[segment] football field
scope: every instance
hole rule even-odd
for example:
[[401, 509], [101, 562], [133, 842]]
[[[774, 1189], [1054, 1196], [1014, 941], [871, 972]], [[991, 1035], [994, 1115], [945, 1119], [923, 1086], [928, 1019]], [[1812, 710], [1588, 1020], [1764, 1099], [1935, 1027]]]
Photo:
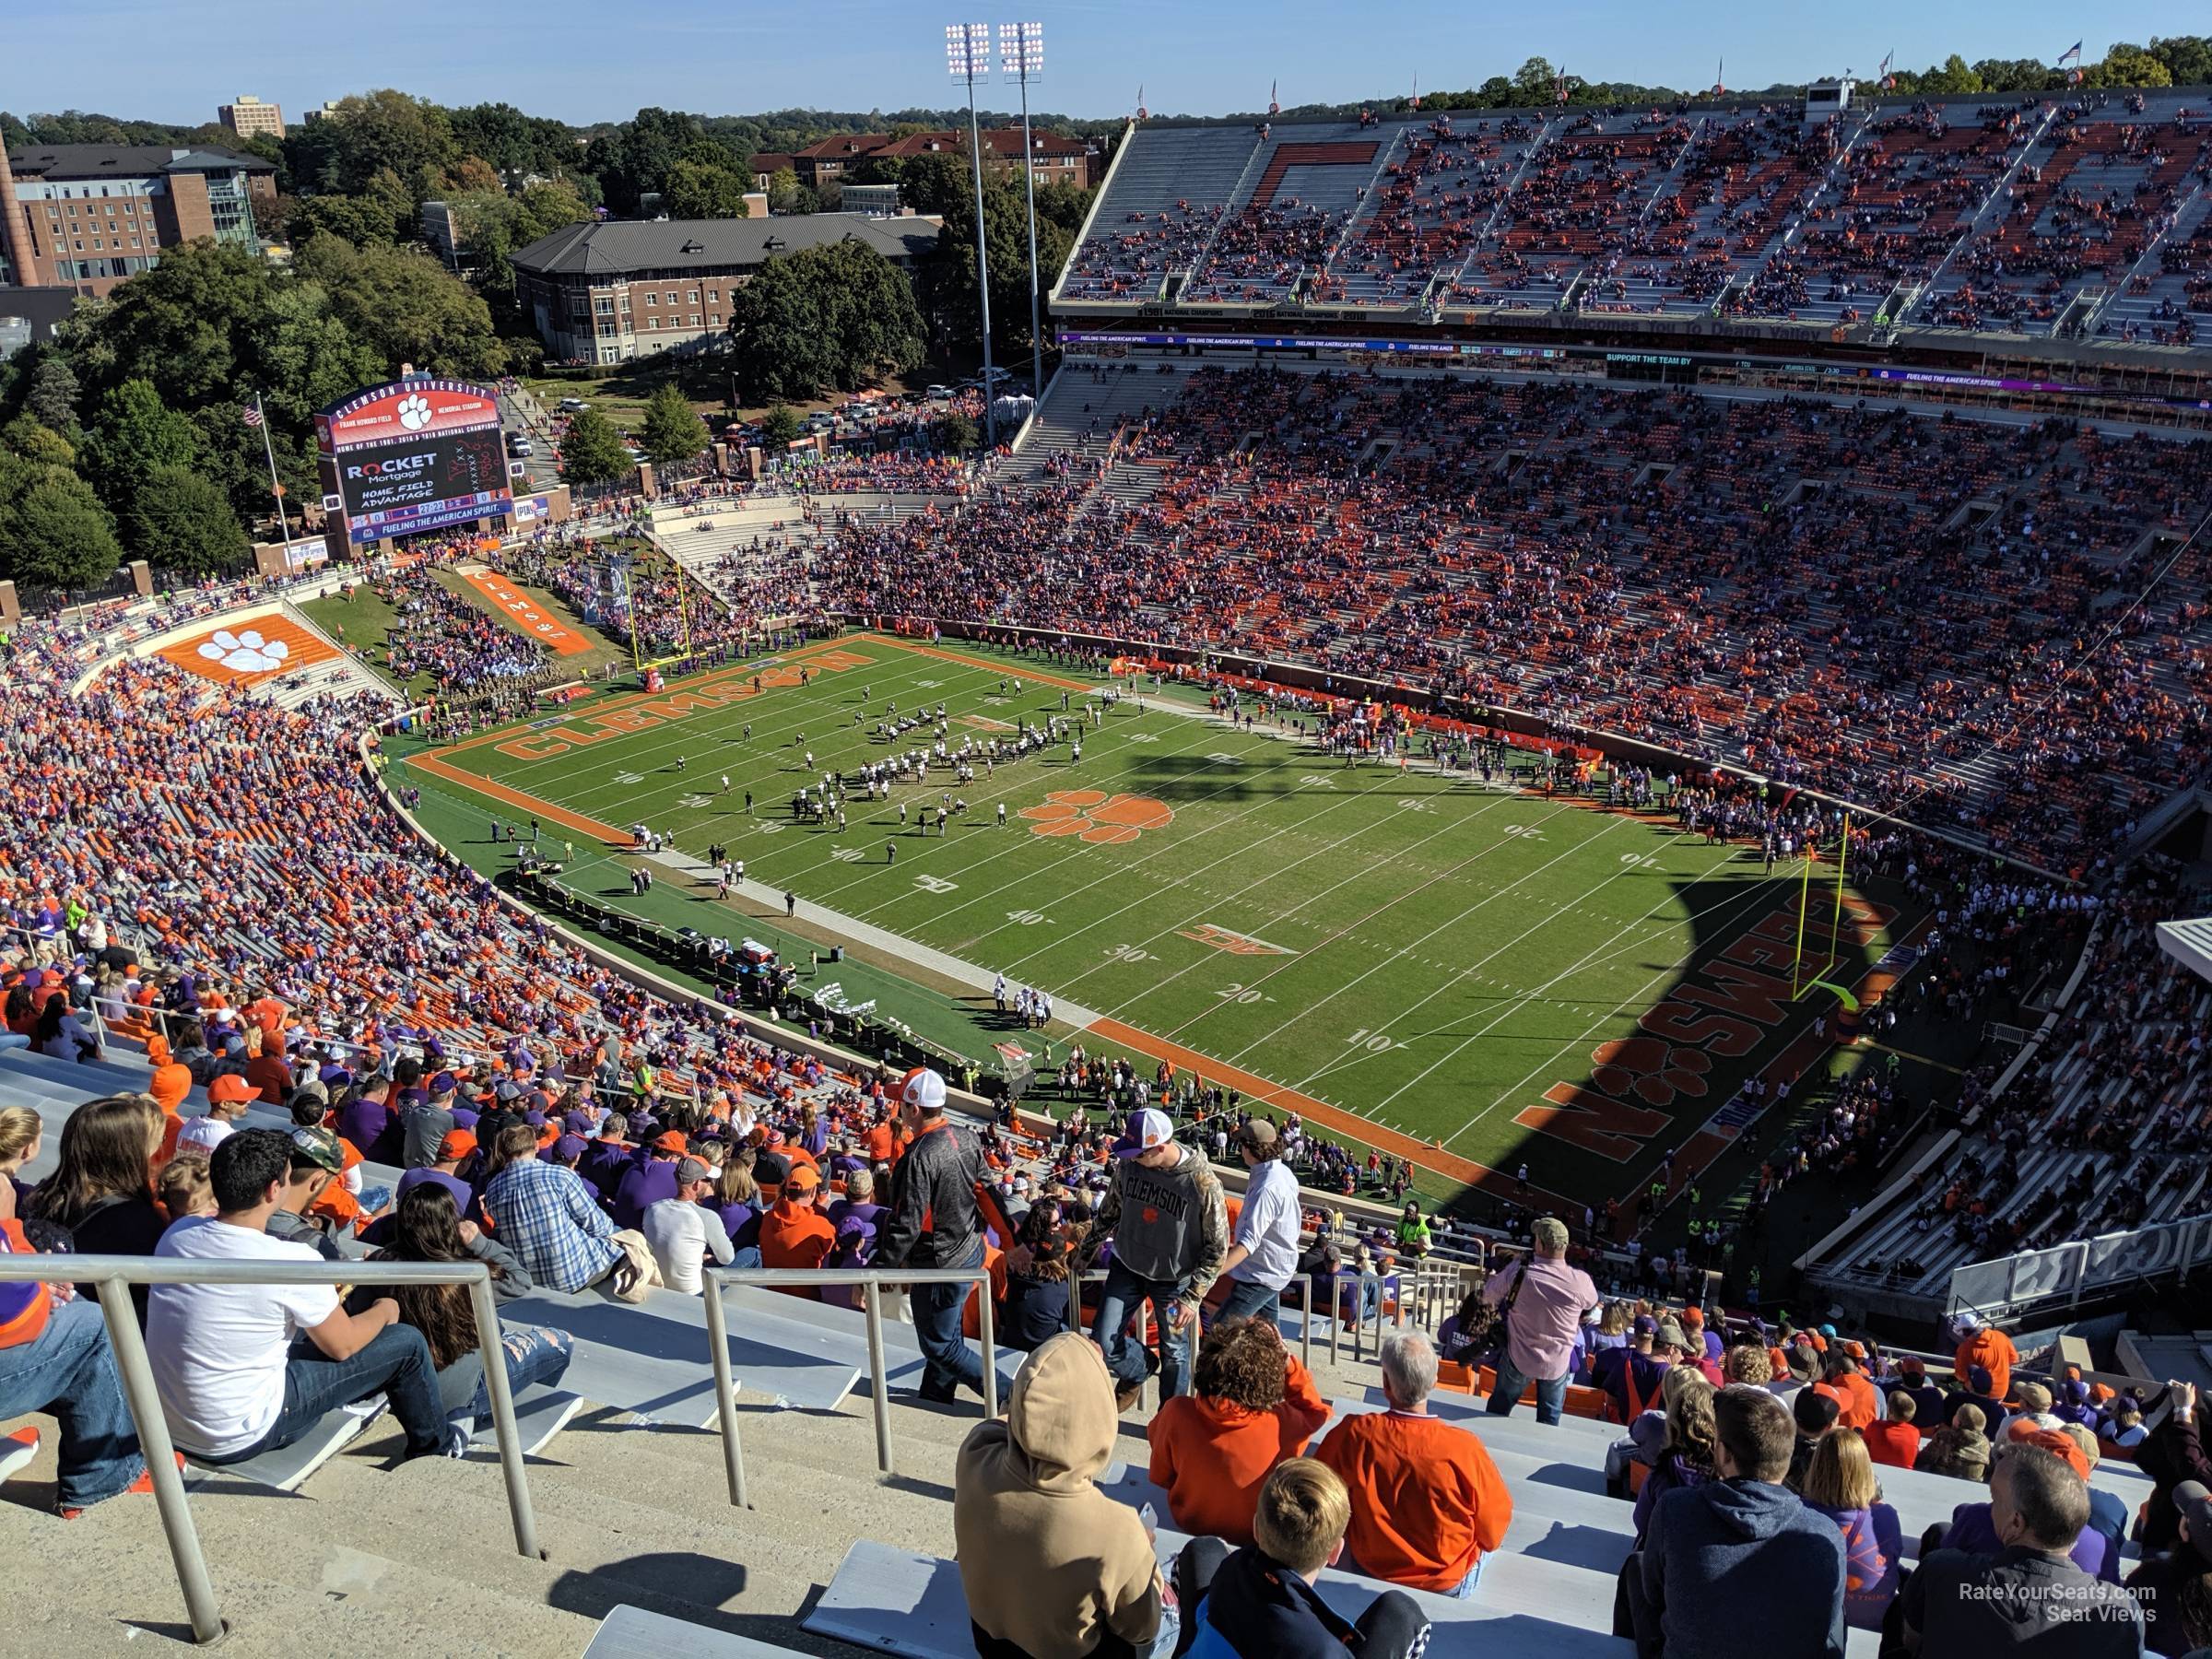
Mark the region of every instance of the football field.
[[[1140, 685], [1092, 724], [1099, 681], [981, 647], [854, 635], [730, 666], [650, 694], [614, 695], [402, 762], [442, 806], [429, 816], [441, 835], [476, 842], [465, 818], [540, 818], [542, 836], [575, 846], [569, 884], [619, 909], [707, 933], [850, 947], [841, 983], [988, 1066], [995, 1041], [1130, 1055], [1147, 1075], [1160, 1059], [1444, 1174], [1513, 1195], [1524, 1162], [1533, 1190], [1582, 1203], [1632, 1193], [1670, 1149], [1723, 1150], [1757, 1125], [1724, 1110], [1742, 1077], [1826, 1064], [1808, 1029], [1833, 997], [1789, 998], [1799, 916], [1798, 867], [1764, 868], [1756, 850], [1684, 832], [1671, 814], [1631, 815], [1596, 802], [1376, 761], [1347, 768], [1282, 726], [1231, 727], [1192, 696]], [[1060, 717], [1084, 723], [1080, 761], [1065, 742], [956, 785], [945, 768], [878, 802], [848, 795], [846, 829], [797, 821], [791, 797], [806, 783], [935, 742], [934, 724], [887, 741], [875, 732], [892, 703], [903, 714], [944, 704], [954, 749]], [[629, 826], [665, 831], [690, 861], [723, 843], [753, 880], [793, 892], [833, 919], [802, 937], [779, 932], [783, 906], [758, 893], [722, 904], [663, 860], [651, 896], [630, 895]], [[1888, 912], [1897, 896], [1853, 890], [1837, 912], [1831, 877], [1810, 910], [1807, 978], [1838, 948], [1830, 982], [1858, 984], [1915, 919]], [[1055, 999], [1053, 1030], [1026, 1035], [995, 1018], [988, 988], [996, 973]], [[947, 791], [968, 803], [942, 835], [924, 827]]]

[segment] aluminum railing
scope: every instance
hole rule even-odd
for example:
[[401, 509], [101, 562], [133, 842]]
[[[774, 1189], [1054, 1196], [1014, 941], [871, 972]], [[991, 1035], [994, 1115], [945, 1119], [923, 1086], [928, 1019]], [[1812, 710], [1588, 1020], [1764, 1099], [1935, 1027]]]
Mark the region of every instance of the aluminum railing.
[[[538, 1540], [488, 1268], [480, 1262], [444, 1264], [353, 1261], [327, 1265], [101, 1255], [0, 1254], [0, 1283], [46, 1281], [96, 1285], [123, 1392], [135, 1422], [195, 1642], [215, 1642], [226, 1634], [129, 1289], [132, 1285], [229, 1285], [370, 1287], [459, 1284], [469, 1288], [518, 1554], [545, 1559]], [[726, 1345], [721, 1350], [723, 1371], [728, 1368]]]
[[728, 1341], [728, 1317], [722, 1292], [732, 1285], [769, 1288], [862, 1288], [879, 1473], [894, 1473], [886, 1358], [883, 1342], [883, 1293], [885, 1288], [918, 1285], [981, 1285], [979, 1335], [985, 1418], [998, 1416], [998, 1379], [995, 1368], [995, 1319], [989, 1269], [981, 1265], [972, 1268], [825, 1269], [708, 1267], [704, 1273], [704, 1304], [730, 1499], [735, 1507], [749, 1508]]

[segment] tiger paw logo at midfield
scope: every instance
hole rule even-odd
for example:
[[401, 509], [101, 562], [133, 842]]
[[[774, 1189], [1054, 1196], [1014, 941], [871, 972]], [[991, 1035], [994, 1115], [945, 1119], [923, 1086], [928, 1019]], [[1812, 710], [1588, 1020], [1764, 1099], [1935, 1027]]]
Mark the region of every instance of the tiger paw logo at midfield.
[[409, 431], [418, 430], [430, 423], [432, 413], [429, 401], [418, 394], [410, 394], [401, 400], [397, 406], [397, 414], [402, 426]]
[[1677, 1046], [1653, 1038], [1634, 1038], [1602, 1044], [1592, 1052], [1592, 1080], [1607, 1094], [1618, 1097], [1630, 1091], [1654, 1107], [1668, 1107], [1679, 1096], [1697, 1100], [1707, 1093], [1706, 1075], [1712, 1065], [1710, 1057], [1700, 1050]]
[[266, 639], [253, 628], [234, 634], [227, 629], [219, 629], [197, 647], [199, 655], [240, 675], [270, 672], [284, 665], [291, 652], [288, 643], [281, 639]]
[[1030, 822], [1032, 834], [1047, 836], [1077, 836], [1088, 842], [1109, 844], [1135, 841], [1144, 831], [1163, 829], [1173, 820], [1173, 812], [1164, 802], [1146, 796], [1086, 790], [1052, 791], [1041, 805], [1023, 809], [1019, 816]]

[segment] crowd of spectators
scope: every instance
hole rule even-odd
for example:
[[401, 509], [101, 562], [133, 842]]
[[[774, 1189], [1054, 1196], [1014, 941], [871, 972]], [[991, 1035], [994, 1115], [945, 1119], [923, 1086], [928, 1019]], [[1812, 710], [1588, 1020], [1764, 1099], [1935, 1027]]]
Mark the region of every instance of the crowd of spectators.
[[1143, 480], [1129, 495], [1074, 488], [989, 491], [957, 516], [924, 515], [836, 536], [817, 571], [829, 605], [862, 613], [980, 619], [1296, 660], [1631, 736], [1884, 806], [2066, 871], [2080, 867], [2212, 753], [2209, 562], [2194, 548], [2161, 571], [2212, 495], [2212, 454], [2204, 443], [2107, 434], [2060, 420], [2002, 426], [1882, 407], [1513, 382], [1492, 384], [1208, 369], [1188, 377], [1181, 400], [1125, 428], [1114, 473]]

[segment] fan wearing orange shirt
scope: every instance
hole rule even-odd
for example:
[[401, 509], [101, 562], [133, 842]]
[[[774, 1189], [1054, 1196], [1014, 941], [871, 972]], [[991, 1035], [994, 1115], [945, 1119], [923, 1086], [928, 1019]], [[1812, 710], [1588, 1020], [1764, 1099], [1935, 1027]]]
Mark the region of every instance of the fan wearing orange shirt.
[[1331, 1408], [1299, 1359], [1286, 1350], [1274, 1325], [1262, 1319], [1220, 1320], [1206, 1335], [1195, 1361], [1194, 1393], [1170, 1397], [1149, 1424], [1150, 1479], [1167, 1492], [1171, 1519], [1180, 1531], [1222, 1538], [1238, 1547], [1252, 1544], [1253, 1517], [1261, 1487], [1276, 1464], [1301, 1454], [1307, 1441], [1328, 1418]]
[[1430, 1417], [1426, 1406], [1437, 1376], [1437, 1356], [1426, 1335], [1409, 1331], [1388, 1337], [1380, 1353], [1387, 1411], [1347, 1417], [1314, 1450], [1313, 1456], [1343, 1478], [1352, 1499], [1352, 1519], [1347, 1540], [1348, 1560], [1366, 1575], [1412, 1588], [1471, 1598], [1487, 1554], [1499, 1548], [1512, 1518], [1512, 1497], [1486, 1448], [1475, 1434]]
[[1824, 1381], [1815, 1385], [1816, 1391], [1834, 1396], [1840, 1408], [1838, 1426], [1863, 1430], [1880, 1417], [1880, 1399], [1873, 1386], [1860, 1371], [1858, 1363], [1845, 1349], [1830, 1348], [1827, 1359]]
[[2003, 1402], [2008, 1394], [2011, 1368], [2018, 1363], [2019, 1354], [2007, 1335], [1988, 1325], [1977, 1313], [1960, 1313], [1954, 1327], [1961, 1338], [1955, 1353], [1954, 1376], [1964, 1383], [1976, 1365], [1988, 1370], [1991, 1381], [1989, 1396]]
[[[759, 1241], [762, 1266], [771, 1268], [813, 1268], [820, 1266], [836, 1240], [835, 1229], [816, 1206], [820, 1189], [819, 1177], [810, 1164], [794, 1163], [784, 1179], [777, 1201], [761, 1219]], [[818, 1300], [818, 1294], [811, 1288], [793, 1288], [785, 1293]]]

